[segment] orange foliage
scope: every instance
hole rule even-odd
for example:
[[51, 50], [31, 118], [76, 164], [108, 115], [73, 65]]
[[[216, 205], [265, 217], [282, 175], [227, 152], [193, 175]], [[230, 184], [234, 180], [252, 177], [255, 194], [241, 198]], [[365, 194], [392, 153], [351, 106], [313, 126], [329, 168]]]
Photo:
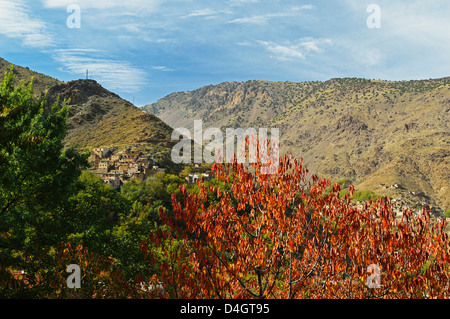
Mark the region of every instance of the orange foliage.
[[[160, 217], [171, 230], [151, 236], [150, 241], [162, 249], [158, 254], [142, 246], [150, 261], [162, 264], [159, 279], [166, 289], [163, 297], [171, 298], [449, 298], [449, 239], [444, 230], [446, 221], [431, 223], [430, 213], [424, 208], [416, 217], [411, 210], [404, 211], [402, 219], [396, 219], [390, 200], [383, 198], [367, 203], [360, 210], [349, 201], [355, 187], [349, 186], [349, 193], [343, 198], [339, 197], [340, 186], [335, 184], [330, 195], [324, 192], [331, 182], [314, 176], [307, 179], [308, 171], [301, 160], [286, 156], [281, 158], [277, 174], [268, 175], [260, 174], [263, 165], [259, 162], [248, 164], [213, 164], [212, 170], [218, 180], [230, 183], [230, 189], [211, 186], [199, 181], [199, 194], [189, 194], [184, 186], [179, 187], [183, 198], [180, 203], [173, 194], [174, 215], [160, 209]], [[375, 265], [380, 271], [380, 288], [370, 288], [367, 284], [369, 265]], [[182, 243], [175, 248], [171, 244], [176, 240]]]

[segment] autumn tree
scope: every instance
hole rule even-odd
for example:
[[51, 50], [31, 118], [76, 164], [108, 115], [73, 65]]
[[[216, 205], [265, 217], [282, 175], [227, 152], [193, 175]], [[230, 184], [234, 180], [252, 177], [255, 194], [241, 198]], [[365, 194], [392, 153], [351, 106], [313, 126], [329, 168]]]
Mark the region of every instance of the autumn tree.
[[324, 192], [331, 182], [309, 174], [302, 161], [288, 156], [280, 157], [278, 171], [273, 174], [260, 174], [264, 163], [216, 163], [211, 168], [217, 182], [213, 184], [198, 181], [199, 193], [189, 193], [184, 186], [180, 186], [181, 200], [172, 195], [173, 213], [160, 209], [161, 218], [169, 228], [153, 234], [149, 240], [153, 247], [143, 242], [141, 247], [151, 264], [159, 264], [160, 268], [153, 282], [161, 282], [165, 289], [164, 298], [448, 298], [450, 250], [444, 220], [432, 223], [429, 211], [424, 208], [418, 214], [406, 209], [398, 220], [387, 197], [368, 201], [360, 210], [350, 201], [355, 188], [351, 184], [344, 197], [338, 196], [341, 190], [338, 184], [331, 185], [332, 192]]

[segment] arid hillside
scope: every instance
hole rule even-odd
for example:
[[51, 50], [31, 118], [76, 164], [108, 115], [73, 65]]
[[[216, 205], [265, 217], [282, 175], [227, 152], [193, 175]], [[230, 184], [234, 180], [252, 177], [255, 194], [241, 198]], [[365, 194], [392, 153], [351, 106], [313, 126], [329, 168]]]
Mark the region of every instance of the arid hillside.
[[[170, 138], [173, 129], [155, 116], [144, 111], [112, 92], [104, 88], [94, 80], [79, 80], [64, 82], [13, 64], [13, 71], [18, 82], [23, 81], [28, 84], [33, 76], [33, 88], [36, 95], [45, 94], [49, 102], [54, 102], [58, 97], [60, 101], [66, 101], [70, 108], [68, 122], [68, 134], [66, 138], [67, 145], [78, 146], [79, 148], [108, 147], [124, 148], [131, 146], [165, 157], [170, 157], [170, 151], [174, 143]], [[0, 58], [0, 71], [2, 75], [11, 68], [12, 64]]]
[[360, 190], [370, 190], [380, 195], [388, 195], [405, 205], [418, 206], [425, 202], [434, 205], [439, 212], [450, 208], [450, 127], [450, 78], [410, 81], [385, 81], [354, 78], [345, 78], [319, 82], [276, 82], [262, 81], [232, 82], [206, 86], [190, 92], [173, 93], [144, 108], [175, 128], [184, 127], [193, 130], [193, 120], [203, 120], [203, 129], [210, 127], [225, 128], [229, 127], [280, 128], [281, 152], [290, 152], [297, 157], [302, 157], [311, 171], [334, 181], [349, 178]]

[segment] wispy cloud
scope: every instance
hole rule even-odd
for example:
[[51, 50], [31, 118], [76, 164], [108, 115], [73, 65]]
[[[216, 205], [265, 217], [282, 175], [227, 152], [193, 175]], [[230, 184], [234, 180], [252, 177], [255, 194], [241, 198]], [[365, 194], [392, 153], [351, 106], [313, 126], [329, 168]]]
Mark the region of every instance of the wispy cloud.
[[230, 5], [241, 5], [249, 3], [256, 3], [260, 1], [258, 0], [230, 0]]
[[216, 11], [209, 8], [204, 8], [206, 9], [196, 10], [195, 10], [190, 13], [186, 15], [181, 17], [182, 18], [187, 18], [201, 16], [207, 16], [214, 15], [217, 13]]
[[165, 66], [151, 66], [150, 68], [153, 70], [168, 72], [174, 71], [174, 70]]
[[230, 10], [215, 10], [208, 8], [203, 8], [205, 9], [194, 10], [189, 13], [189, 14], [181, 16], [182, 19], [190, 18], [195, 17], [202, 17], [207, 19], [211, 19], [217, 17], [218, 15], [229, 14], [234, 13]]
[[431, 2], [423, 0], [412, 0], [407, 2], [383, 0], [376, 1], [380, 7], [381, 29], [370, 29], [366, 27], [365, 21], [369, 13], [366, 12], [367, 3], [353, 0], [342, 0], [352, 19], [360, 16], [361, 28], [349, 29], [348, 33], [336, 40], [336, 44], [346, 53], [341, 60], [345, 60], [348, 66], [359, 70], [367, 77], [376, 78], [395, 79], [430, 78], [432, 73], [435, 77], [448, 76], [450, 69], [450, 32], [450, 22], [448, 15], [450, 4], [449, 0], [435, 0]]
[[16, 38], [22, 40], [23, 45], [31, 47], [44, 48], [53, 45], [54, 41], [52, 36], [48, 33], [48, 29], [46, 23], [39, 19], [30, 17], [32, 16], [30, 7], [23, 1], [19, 0], [14, 1], [6, 0], [0, 0], [0, 33], [10, 38]]
[[448, 13], [450, 9], [450, 4], [448, 1], [436, 0], [431, 3], [424, 1], [413, 1], [407, 4], [389, 3], [381, 7], [381, 18], [385, 25], [382, 29], [387, 32], [406, 40], [430, 45], [430, 44], [439, 46], [443, 45], [447, 48], [450, 44], [450, 21], [448, 18]]
[[[122, 94], [129, 92], [153, 100], [173, 91], [182, 91], [217, 82], [263, 78], [267, 79], [300, 81], [345, 76], [353, 76], [386, 79], [404, 79], [449, 76], [450, 69], [450, 20], [447, 16], [450, 9], [450, 0], [411, 0], [407, 2], [386, 0], [376, 0], [381, 9], [381, 29], [369, 29], [365, 23], [370, 14], [366, 9], [370, 2], [354, 0], [330, 1], [307, 1], [287, 0], [279, 1], [257, 0], [194, 1], [134, 0], [0, 0], [0, 50], [3, 57], [22, 65], [37, 67], [53, 76], [61, 76], [54, 68], [66, 71], [65, 78], [83, 78], [87, 68], [90, 75], [108, 88]], [[81, 11], [81, 29], [69, 29], [65, 22], [70, 14], [66, 9], [71, 4], [79, 4]]]
[[302, 11], [307, 10], [311, 10], [315, 7], [311, 5], [304, 5], [302, 6], [295, 6], [286, 11], [275, 13], [269, 13], [261, 15], [255, 15], [247, 17], [239, 18], [228, 21], [228, 23], [243, 24], [257, 24], [259, 25], [266, 24], [269, 20], [274, 19], [298, 15]]
[[258, 41], [258, 43], [265, 47], [269, 52], [273, 53], [275, 58], [281, 60], [289, 60], [295, 58], [305, 59], [305, 55], [304, 53], [298, 46], [294, 45], [282, 45], [267, 41]]
[[90, 49], [60, 49], [52, 51], [53, 57], [56, 61], [62, 64], [62, 70], [75, 75], [79, 75], [83, 76], [88, 69], [91, 78], [92, 77], [109, 89], [129, 93], [134, 93], [146, 86], [146, 73], [140, 69], [135, 67], [126, 61], [115, 60], [110, 58], [106, 58], [106, 53], [100, 50]]
[[303, 38], [294, 42], [288, 41], [282, 44], [275, 43], [270, 41], [258, 41], [258, 43], [264, 47], [268, 51], [273, 54], [273, 58], [281, 61], [285, 61], [297, 59], [301, 59], [304, 60], [308, 54], [313, 53], [324, 53], [324, 47], [333, 43], [330, 39]]
[[65, 8], [69, 5], [75, 3], [80, 6], [81, 10], [92, 9], [99, 9], [103, 10], [108, 9], [115, 9], [113, 8], [121, 9], [123, 14], [125, 11], [146, 12], [156, 11], [155, 10], [161, 1], [159, 0], [129, 0], [125, 1], [121, 0], [76, 0], [78, 1], [70, 0], [41, 0], [45, 8]]
[[362, 66], [371, 67], [378, 65], [382, 61], [383, 57], [383, 56], [380, 50], [376, 48], [367, 48], [363, 49], [359, 48], [356, 52], [352, 52], [352, 56], [354, 57], [356, 61], [360, 61], [359, 62]]

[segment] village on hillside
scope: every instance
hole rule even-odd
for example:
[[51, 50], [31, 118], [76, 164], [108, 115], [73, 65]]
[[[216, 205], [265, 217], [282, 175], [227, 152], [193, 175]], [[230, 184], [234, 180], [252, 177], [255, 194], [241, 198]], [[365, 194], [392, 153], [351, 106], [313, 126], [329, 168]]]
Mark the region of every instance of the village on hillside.
[[[101, 147], [103, 148], [94, 148], [88, 159], [91, 172], [99, 176], [104, 183], [116, 189], [131, 179], [139, 179], [144, 181], [152, 175], [161, 172], [165, 172], [165, 168], [159, 167], [151, 154], [145, 154], [140, 151], [133, 151], [129, 149], [122, 152], [114, 153], [113, 149]], [[193, 172], [185, 177], [186, 183], [191, 184], [195, 183], [200, 179], [208, 180], [212, 177], [210, 173], [201, 172], [204, 170], [196, 165]]]
[[[429, 203], [426, 196], [423, 192], [417, 192], [408, 190], [404, 187], [402, 185], [396, 184], [391, 185], [379, 184], [379, 187], [384, 189], [388, 189], [388, 188], [396, 190], [396, 196], [390, 197], [393, 212], [394, 212], [397, 219], [402, 219], [404, 213], [406, 209], [412, 210], [412, 214], [415, 216], [422, 214], [422, 207], [424, 206], [430, 212], [431, 220], [432, 224], [439, 222], [443, 219], [446, 219], [447, 223], [446, 231], [450, 234], [450, 218], [444, 215], [444, 212]], [[364, 203], [359, 201], [354, 204], [359, 209], [363, 209]], [[409, 194], [413, 196], [408, 199], [404, 194]], [[411, 199], [415, 197], [415, 200]]]
[[149, 176], [158, 172], [163, 172], [166, 170], [157, 166], [155, 160], [151, 155], [143, 153], [139, 151], [132, 151], [128, 149], [123, 152], [113, 153], [112, 149], [106, 148], [94, 148], [91, 155], [88, 159], [92, 172], [97, 175], [107, 184], [116, 189], [120, 187], [124, 183], [132, 179], [137, 179], [146, 180]]

